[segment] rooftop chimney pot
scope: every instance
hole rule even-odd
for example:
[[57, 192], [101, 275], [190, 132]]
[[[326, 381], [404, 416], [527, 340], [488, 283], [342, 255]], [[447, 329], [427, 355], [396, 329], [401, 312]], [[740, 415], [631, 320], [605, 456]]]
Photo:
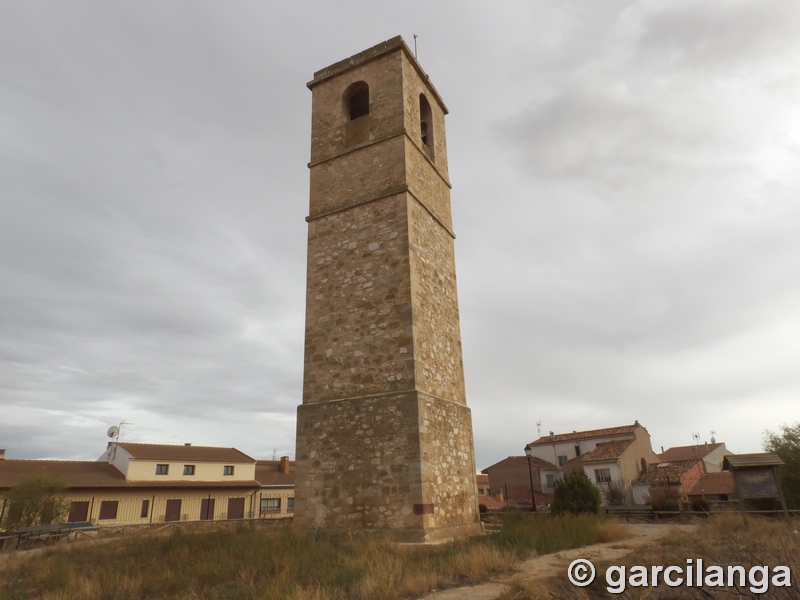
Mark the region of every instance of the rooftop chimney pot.
[[185, 443], [185, 446], [190, 446], [193, 444], [189, 443]]

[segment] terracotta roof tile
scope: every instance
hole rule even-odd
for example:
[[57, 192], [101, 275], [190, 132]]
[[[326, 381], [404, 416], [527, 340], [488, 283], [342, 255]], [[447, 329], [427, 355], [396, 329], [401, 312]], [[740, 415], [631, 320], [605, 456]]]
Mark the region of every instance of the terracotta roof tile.
[[634, 481], [637, 483], [650, 483], [648, 484], [672, 482], [678, 483], [683, 475], [697, 465], [700, 460], [677, 461], [663, 464], [653, 465], [648, 465], [648, 469], [647, 473], [641, 473]]
[[[508, 461], [521, 463], [527, 466], [528, 456], [510, 456], [482, 470], [481, 473], [486, 473], [490, 468], [505, 462]], [[540, 458], [531, 455], [531, 465], [543, 469], [556, 469], [557, 467], [553, 464]]]
[[673, 447], [658, 455], [661, 460], [665, 462], [669, 462], [700, 459], [717, 449], [718, 447], [723, 446], [723, 443], [715, 443], [711, 444], [703, 444], [695, 446], [685, 446]]
[[126, 482], [123, 474], [109, 463], [89, 461], [35, 460], [22, 460], [8, 459], [0, 462], [0, 488], [7, 488], [15, 486], [28, 477], [39, 477], [47, 479], [56, 479], [71, 487], [110, 486], [124, 486]]
[[211, 462], [242, 463], [242, 462], [253, 463], [254, 459], [234, 448], [177, 445], [148, 444], [121, 442], [117, 444], [135, 459], [148, 460]]
[[28, 477], [40, 477], [61, 480], [70, 490], [88, 488], [257, 488], [260, 484], [255, 480], [243, 481], [138, 481], [130, 482], [125, 479], [122, 473], [109, 463], [96, 461], [25, 460], [0, 460], [0, 489], [6, 489], [15, 486]]
[[[497, 499], [492, 496], [488, 495], [478, 494], [478, 500], [479, 504], [483, 504], [489, 509], [497, 509], [505, 507], [505, 502]], [[529, 504], [531, 499], [528, 499]]]
[[289, 466], [288, 473], [281, 473], [280, 470], [281, 461], [265, 460], [256, 461], [255, 477], [261, 486], [293, 486], [295, 482], [295, 465], [294, 461], [289, 461]]
[[715, 472], [713, 473], [706, 473], [702, 475], [689, 491], [688, 495], [734, 495], [735, 491], [733, 476], [731, 472]]
[[543, 436], [536, 440], [530, 443], [530, 445], [540, 445], [579, 440], [618, 435], [633, 434], [636, 428], [642, 426], [636, 422], [635, 424], [601, 429], [581, 431], [561, 434], [557, 434], [552, 437], [548, 436]]
[[581, 458], [583, 463], [592, 462], [598, 462], [618, 459], [634, 441], [633, 439], [627, 439], [623, 440], [615, 440], [599, 444], [595, 449], [588, 453], [586, 453], [576, 458]]

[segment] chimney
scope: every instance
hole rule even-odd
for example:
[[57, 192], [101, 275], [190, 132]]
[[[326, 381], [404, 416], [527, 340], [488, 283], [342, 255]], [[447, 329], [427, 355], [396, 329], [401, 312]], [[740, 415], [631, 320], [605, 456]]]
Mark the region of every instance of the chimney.
[[282, 456], [280, 460], [280, 464], [279, 471], [280, 473], [287, 474], [289, 471], [289, 457], [287, 456]]
[[641, 472], [645, 474], [648, 472], [648, 469], [646, 460], [643, 456], [641, 459]]
[[664, 452], [664, 447], [662, 444], [661, 449], [661, 454], [665, 453]]
[[553, 431], [551, 431], [549, 432], [550, 438], [553, 442], [554, 441], [555, 435]]
[[0, 449], [0, 461], [4, 461], [5, 459], [5, 454], [6, 450], [4, 449]]
[[190, 443], [186, 443], [183, 445], [188, 446], [186, 447], [193, 445]]

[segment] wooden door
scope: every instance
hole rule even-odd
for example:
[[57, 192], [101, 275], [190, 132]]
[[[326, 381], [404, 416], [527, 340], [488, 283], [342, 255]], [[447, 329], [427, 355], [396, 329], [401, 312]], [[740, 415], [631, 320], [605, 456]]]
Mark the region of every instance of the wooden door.
[[170, 499], [166, 501], [165, 522], [180, 521], [181, 517], [181, 499]]
[[205, 498], [201, 500], [200, 520], [214, 520], [215, 503], [215, 499], [211, 498]]
[[245, 498], [229, 498], [228, 503], [228, 508], [227, 519], [244, 519], [244, 514]]

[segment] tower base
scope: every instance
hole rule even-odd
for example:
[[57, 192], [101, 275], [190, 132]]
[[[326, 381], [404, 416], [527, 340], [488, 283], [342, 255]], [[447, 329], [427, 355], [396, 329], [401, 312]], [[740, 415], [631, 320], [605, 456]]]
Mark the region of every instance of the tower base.
[[393, 530], [392, 535], [403, 541], [432, 541], [475, 534], [481, 531], [477, 502], [472, 440], [471, 413], [467, 407], [414, 390], [300, 405], [298, 409], [295, 504], [294, 525], [301, 529], [351, 530], [356, 529]]

